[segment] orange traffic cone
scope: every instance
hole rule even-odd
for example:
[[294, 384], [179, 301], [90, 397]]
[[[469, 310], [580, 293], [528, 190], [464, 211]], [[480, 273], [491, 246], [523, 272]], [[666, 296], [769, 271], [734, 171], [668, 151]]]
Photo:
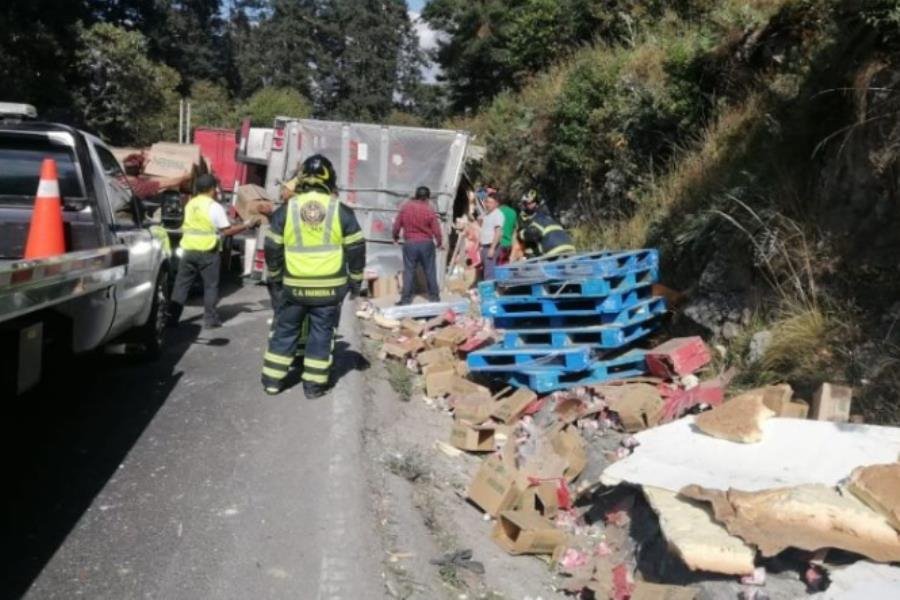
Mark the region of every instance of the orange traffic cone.
[[24, 259], [44, 258], [59, 255], [66, 252], [64, 234], [62, 207], [59, 189], [56, 161], [52, 159], [44, 159], [41, 168], [41, 175], [33, 210], [27, 241]]

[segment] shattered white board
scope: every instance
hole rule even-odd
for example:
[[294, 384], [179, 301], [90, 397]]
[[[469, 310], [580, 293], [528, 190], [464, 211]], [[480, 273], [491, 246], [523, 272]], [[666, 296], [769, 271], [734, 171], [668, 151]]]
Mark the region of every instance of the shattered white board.
[[772, 418], [762, 423], [763, 439], [757, 443], [736, 443], [708, 436], [694, 427], [692, 416], [634, 435], [640, 444], [631, 455], [612, 464], [604, 470], [600, 481], [605, 485], [616, 485], [624, 482], [661, 488], [675, 492], [691, 484], [718, 490], [734, 489], [752, 491], [814, 483], [833, 485], [848, 477], [857, 466], [895, 462], [900, 454], [900, 428], [809, 420]]
[[831, 586], [824, 592], [810, 596], [818, 600], [872, 600], [900, 598], [900, 567], [874, 563], [867, 561], [859, 561], [847, 567], [830, 569]]

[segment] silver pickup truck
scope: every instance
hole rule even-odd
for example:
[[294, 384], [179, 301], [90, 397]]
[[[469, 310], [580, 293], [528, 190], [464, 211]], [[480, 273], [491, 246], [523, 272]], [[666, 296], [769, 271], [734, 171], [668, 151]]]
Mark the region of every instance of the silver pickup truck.
[[[163, 347], [167, 294], [172, 277], [170, 244], [164, 230], [145, 221], [141, 204], [134, 196], [115, 157], [98, 137], [64, 125], [32, 121], [33, 107], [0, 103], [0, 356], [9, 357], [0, 362], [0, 396], [9, 391], [20, 393], [38, 382], [47, 347], [74, 353], [89, 351], [114, 341], [128, 343], [128, 348], [154, 359]], [[55, 158], [59, 179], [67, 253], [47, 259], [23, 260], [41, 164], [45, 158]]]

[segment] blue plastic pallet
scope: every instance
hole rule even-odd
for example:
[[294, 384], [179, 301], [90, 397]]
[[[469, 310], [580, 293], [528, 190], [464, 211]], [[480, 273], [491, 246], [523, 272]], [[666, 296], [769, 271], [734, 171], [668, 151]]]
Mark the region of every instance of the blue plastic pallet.
[[593, 361], [593, 350], [587, 346], [572, 346], [565, 348], [555, 348], [544, 345], [523, 346], [516, 348], [506, 348], [501, 344], [496, 344], [471, 353], [467, 356], [467, 365], [472, 372], [507, 372], [511, 370], [520, 370], [532, 368], [546, 368], [551, 367], [573, 372], [586, 370]]
[[503, 376], [512, 385], [528, 387], [540, 395], [557, 390], [586, 385], [596, 385], [613, 380], [639, 376], [646, 373], [646, 362], [643, 350], [633, 350], [621, 356], [616, 358], [595, 361], [587, 370], [574, 373], [552, 368], [532, 369], [509, 373]]
[[655, 330], [658, 325], [650, 321], [666, 311], [665, 301], [661, 298], [654, 298], [626, 310], [624, 315], [620, 315], [620, 322], [601, 325], [566, 328], [539, 328], [507, 330], [503, 332], [502, 345], [507, 348], [516, 348], [525, 346], [544, 345], [554, 348], [562, 348], [575, 345], [587, 345], [593, 348], [608, 350], [618, 349], [634, 342]]
[[625, 252], [601, 252], [571, 255], [554, 260], [550, 259], [540, 258], [507, 264], [495, 268], [495, 281], [513, 284], [525, 284], [555, 279], [589, 278], [596, 277], [610, 277], [625, 274], [632, 271], [650, 268], [659, 268], [659, 253], [655, 248]]
[[549, 298], [525, 296], [504, 296], [482, 302], [482, 315], [492, 318], [513, 318], [582, 316], [603, 313], [617, 313], [650, 298], [652, 293], [651, 286], [645, 286], [621, 293], [613, 294], [603, 297]]
[[652, 267], [614, 276], [564, 280], [560, 281], [545, 281], [523, 285], [514, 285], [506, 286], [502, 282], [492, 281], [480, 282], [478, 289], [482, 302], [512, 296], [522, 296], [553, 299], [566, 298], [601, 297], [624, 292], [635, 288], [653, 284], [658, 281], [658, 268]]
[[572, 311], [566, 314], [530, 316], [500, 317], [493, 318], [494, 327], [498, 329], [518, 331], [542, 329], [573, 329], [594, 327], [606, 325], [618, 325], [623, 326], [633, 322], [648, 310], [654, 314], [662, 314], [665, 310], [665, 300], [661, 298], [652, 298], [639, 301], [617, 311], [602, 312], [586, 311]]

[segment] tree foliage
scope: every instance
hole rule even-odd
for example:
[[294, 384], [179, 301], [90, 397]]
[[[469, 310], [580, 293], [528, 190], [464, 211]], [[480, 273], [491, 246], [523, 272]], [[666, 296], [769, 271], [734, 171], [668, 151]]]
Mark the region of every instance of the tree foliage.
[[74, 101], [86, 126], [114, 144], [133, 143], [148, 143], [167, 137], [174, 137], [173, 126], [177, 101], [176, 89], [180, 82], [177, 72], [170, 67], [156, 63], [147, 58], [147, 42], [140, 33], [130, 32], [110, 24], [95, 24], [91, 28], [82, 30], [79, 39], [80, 48], [76, 54], [76, 67], [85, 77], [86, 84], [74, 91]]
[[191, 115], [192, 125], [214, 127], [234, 127], [236, 122], [234, 106], [225, 87], [219, 84], [204, 80], [200, 80], [192, 84], [190, 88]]
[[238, 107], [238, 118], [250, 117], [252, 125], [267, 127], [271, 126], [276, 116], [288, 116], [302, 118], [311, 116], [312, 108], [308, 100], [301, 95], [296, 89], [287, 87], [280, 88], [272, 87], [264, 87], [255, 93]]

